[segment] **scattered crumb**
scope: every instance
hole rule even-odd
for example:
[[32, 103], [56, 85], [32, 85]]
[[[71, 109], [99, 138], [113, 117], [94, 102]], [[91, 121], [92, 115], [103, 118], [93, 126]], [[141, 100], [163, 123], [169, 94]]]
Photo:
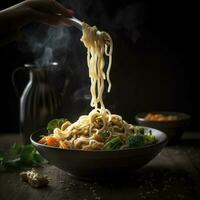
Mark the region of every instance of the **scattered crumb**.
[[21, 172], [20, 175], [22, 181], [26, 182], [31, 185], [31, 186], [35, 188], [44, 187], [48, 185], [49, 181], [47, 178], [47, 176], [44, 176], [40, 174], [34, 169], [31, 169], [33, 170]]

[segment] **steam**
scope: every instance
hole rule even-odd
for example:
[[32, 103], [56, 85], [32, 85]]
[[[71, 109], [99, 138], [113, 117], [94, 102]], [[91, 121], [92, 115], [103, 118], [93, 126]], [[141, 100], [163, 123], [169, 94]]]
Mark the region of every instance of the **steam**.
[[113, 21], [113, 29], [117, 30], [121, 29], [130, 39], [134, 44], [138, 39], [140, 37], [140, 33], [138, 29], [138, 27], [142, 22], [142, 18], [141, 14], [143, 9], [143, 4], [136, 4], [132, 5], [129, 5], [117, 12], [115, 19]]
[[53, 49], [49, 47], [45, 47], [43, 51], [43, 54], [39, 58], [35, 60], [35, 64], [38, 66], [48, 66], [52, 61], [53, 63]]
[[76, 16], [80, 18], [80, 20], [81, 20], [85, 21], [91, 25], [96, 25], [100, 29], [98, 30], [103, 30], [111, 32], [116, 34], [119, 30], [123, 32], [125, 36], [126, 36], [134, 43], [137, 41], [140, 36], [139, 26], [143, 23], [143, 21], [144, 3], [133, 3], [127, 4], [124, 6], [120, 6], [118, 9], [116, 8], [113, 9], [113, 3], [106, 3], [110, 6], [109, 10], [103, 2], [104, 1], [98, 1], [90, 0], [63, 0], [62, 3], [67, 6], [69, 6], [73, 9], [75, 10]]
[[[88, 72], [86, 60], [86, 50], [81, 42], [80, 43], [81, 32], [75, 28], [61, 27], [49, 27], [41, 25], [29, 30], [26, 35], [26, 39], [28, 46], [34, 57], [34, 61], [37, 66], [48, 66], [52, 62], [58, 62], [60, 66], [70, 71], [73, 78], [69, 80], [69, 84], [73, 85], [67, 97], [66, 102], [70, 100], [74, 104], [81, 105], [81, 102], [90, 100], [90, 89], [89, 91], [90, 81], [88, 77]], [[142, 18], [141, 14], [143, 10], [143, 3], [132, 3], [128, 5], [122, 6], [118, 9], [107, 8], [103, 2], [105, 1], [83, 0], [62, 0], [61, 2], [64, 6], [72, 8], [75, 12], [75, 16], [91, 25], [96, 25], [100, 30], [104, 30], [110, 33], [112, 37], [118, 37], [118, 33], [123, 33], [123, 37], [130, 38], [131, 42], [135, 43], [141, 35], [138, 27], [142, 22]], [[75, 112], [73, 107], [68, 105], [72, 110], [72, 112]], [[107, 1], [104, 3], [111, 4], [112, 2]], [[75, 111], [81, 113], [81, 112], [77, 110]]]
[[27, 43], [33, 54], [35, 58], [34, 61], [37, 66], [47, 66], [52, 62], [59, 62], [59, 64], [63, 64], [65, 62], [66, 56], [70, 42], [71, 38], [70, 39], [70, 34], [68, 29], [64, 27], [60, 27], [54, 28], [56, 27], [49, 27], [47, 31], [43, 30], [43, 27], [40, 27], [31, 34], [26, 34], [26, 39]]
[[86, 100], [90, 100], [91, 98], [90, 90], [89, 85], [88, 86], [84, 86], [81, 88], [75, 91], [74, 95], [73, 96], [74, 100], [77, 101], [81, 100], [82, 98]]
[[[107, 31], [112, 33], [116, 36], [119, 31], [122, 31], [126, 38], [130, 38], [133, 43], [137, 41], [140, 36], [140, 31], [139, 33], [138, 27], [142, 21], [142, 17], [141, 14], [144, 7], [142, 3], [132, 3], [123, 7], [122, 5], [119, 9], [113, 9], [115, 10], [114, 14], [111, 6], [108, 10], [102, 1], [98, 1], [90, 0], [62, 0], [61, 2], [64, 6], [69, 7], [75, 10], [76, 15], [79, 19], [87, 22], [92, 25], [96, 24], [99, 29]], [[80, 38], [80, 34], [78, 30], [74, 31], [74, 28], [60, 27], [50, 27], [50, 28], [39, 26], [37, 29], [31, 30], [26, 35], [26, 41], [34, 56], [35, 64], [39, 66], [46, 66], [52, 62], [57, 62], [61, 65], [71, 61], [69, 57], [69, 52], [73, 51], [74, 49], [78, 49], [78, 54], [81, 47]], [[80, 62], [75, 61], [78, 67], [83, 63], [80, 58]]]

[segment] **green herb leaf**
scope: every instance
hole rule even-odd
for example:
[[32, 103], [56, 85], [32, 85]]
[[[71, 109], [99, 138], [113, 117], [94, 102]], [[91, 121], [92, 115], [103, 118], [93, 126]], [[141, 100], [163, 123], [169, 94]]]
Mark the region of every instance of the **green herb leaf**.
[[27, 145], [15, 144], [14, 144], [9, 151], [4, 153], [2, 151], [0, 154], [0, 171], [7, 171], [19, 169], [28, 168], [26, 167], [40, 166], [43, 164], [47, 163], [47, 162], [39, 153], [32, 144]]
[[4, 171], [11, 171], [15, 169], [20, 169], [21, 167], [21, 165], [20, 158], [15, 158], [17, 159], [11, 159], [7, 160], [5, 159], [3, 163]]
[[69, 121], [65, 118], [61, 118], [59, 119], [54, 119], [50, 121], [47, 125], [47, 129], [49, 134], [52, 134], [54, 129], [57, 128], [61, 128], [62, 124], [66, 122], [67, 121]]
[[37, 153], [33, 154], [33, 159], [35, 163], [35, 165], [47, 164], [49, 162], [42, 157], [41, 156], [37, 151], [35, 152]]
[[26, 165], [30, 165], [35, 163], [33, 157], [36, 151], [34, 147], [35, 146], [30, 145], [26, 145], [22, 150], [20, 156], [21, 162], [25, 164]]
[[13, 146], [11, 148], [11, 154], [17, 155], [20, 154], [23, 148], [23, 145], [19, 144], [15, 144], [17, 143], [13, 144]]

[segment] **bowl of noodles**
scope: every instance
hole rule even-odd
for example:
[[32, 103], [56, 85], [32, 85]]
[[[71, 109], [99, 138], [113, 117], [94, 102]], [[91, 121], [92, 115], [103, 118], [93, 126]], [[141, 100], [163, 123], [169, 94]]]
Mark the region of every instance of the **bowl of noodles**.
[[135, 126], [127, 122], [119, 115], [111, 113], [105, 106], [103, 101], [104, 83], [106, 80], [108, 85], [107, 92], [111, 92], [111, 86], [110, 73], [112, 60], [113, 44], [111, 36], [106, 32], [98, 30], [96, 26], [92, 27], [85, 23], [83, 23], [81, 40], [87, 49], [87, 61], [89, 77], [91, 82], [90, 90], [91, 94], [91, 100], [90, 105], [93, 109], [87, 114], [79, 117], [78, 121], [72, 122], [66, 119], [54, 119], [47, 124], [47, 129], [37, 131], [31, 135], [30, 140], [40, 153], [45, 158], [52, 164], [66, 171], [69, 175], [84, 179], [97, 179], [129, 175], [134, 171], [142, 167], [155, 157], [162, 149], [165, 145], [167, 141], [167, 136], [161, 131], [151, 128]]
[[[81, 179], [100, 179], [129, 176], [138, 169], [144, 166], [156, 156], [163, 148], [167, 142], [167, 136], [162, 132], [156, 129], [138, 126], [135, 126], [124, 121], [120, 116], [108, 113], [104, 114], [95, 110], [94, 110], [86, 116], [81, 116], [76, 122], [72, 123], [65, 119], [55, 119], [49, 122], [47, 129], [40, 130], [32, 134], [30, 138], [32, 143], [44, 158], [45, 158], [52, 164], [65, 171], [72, 176]], [[104, 119], [105, 124], [102, 123]]]

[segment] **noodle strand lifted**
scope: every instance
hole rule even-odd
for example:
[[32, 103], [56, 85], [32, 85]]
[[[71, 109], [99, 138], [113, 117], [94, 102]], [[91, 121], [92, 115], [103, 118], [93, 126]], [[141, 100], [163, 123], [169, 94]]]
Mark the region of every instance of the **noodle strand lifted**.
[[[111, 88], [110, 73], [112, 61], [113, 43], [111, 38], [109, 34], [105, 32], [99, 32], [95, 25], [92, 27], [85, 23], [83, 23], [83, 34], [81, 40], [84, 44], [87, 49], [87, 61], [89, 73], [89, 77], [91, 81], [91, 85], [90, 89], [91, 95], [91, 102], [90, 104], [94, 109], [87, 115], [80, 116], [76, 122], [72, 123], [68, 121], [62, 124], [61, 128], [54, 128], [52, 136], [44, 136], [40, 141], [40, 143], [56, 146], [60, 148], [69, 149], [95, 150], [108, 149], [126, 148], [135, 143], [126, 141], [132, 141], [127, 138], [134, 136], [135, 131], [135, 127], [123, 120], [121, 116], [115, 114], [111, 114], [109, 110], [105, 108], [103, 101], [104, 83], [106, 79], [108, 83], [108, 87], [107, 91], [110, 92]], [[109, 57], [108, 58], [108, 65], [105, 74], [105, 56]], [[51, 143], [47, 141], [51, 138]], [[139, 137], [145, 137], [143, 133], [143, 135]], [[149, 138], [147, 142], [151, 141]]]
[[[84, 44], [87, 49], [87, 62], [89, 70], [89, 76], [91, 80], [91, 85], [90, 89], [92, 97], [90, 105], [96, 109], [97, 109], [99, 104], [101, 109], [105, 109], [104, 103], [102, 98], [104, 89], [104, 80], [107, 79], [108, 85], [108, 90], [106, 91], [110, 92], [111, 89], [110, 72], [112, 61], [113, 44], [112, 39], [108, 33], [104, 32], [100, 32], [96, 27], [96, 26], [91, 27], [87, 24], [83, 22], [83, 34], [81, 40]], [[106, 73], [106, 76], [104, 71], [105, 63], [104, 55], [108, 56], [108, 65]]]

